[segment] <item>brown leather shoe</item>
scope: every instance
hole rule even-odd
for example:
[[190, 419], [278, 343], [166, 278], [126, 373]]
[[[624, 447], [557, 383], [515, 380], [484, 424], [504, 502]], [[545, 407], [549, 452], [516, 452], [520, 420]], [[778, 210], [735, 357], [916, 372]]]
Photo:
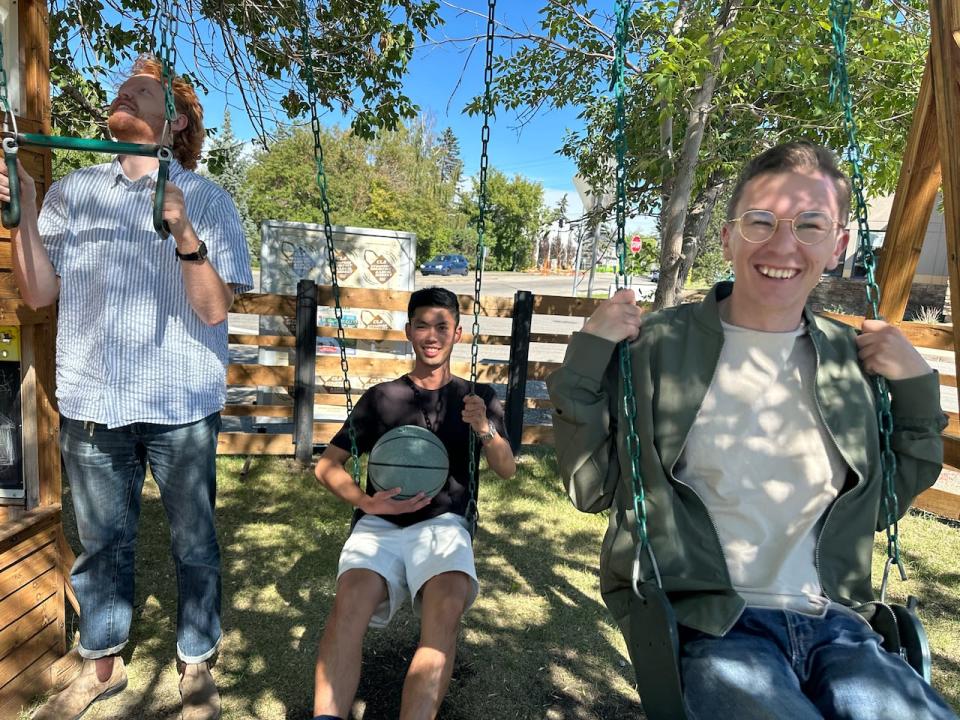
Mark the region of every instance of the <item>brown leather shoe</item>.
[[97, 678], [95, 660], [85, 659], [79, 675], [63, 690], [50, 698], [33, 716], [33, 720], [78, 720], [92, 704], [120, 693], [127, 687], [127, 676], [123, 659], [115, 655], [112, 674], [106, 682], [100, 682]]
[[219, 693], [207, 662], [182, 665], [180, 684], [179, 684], [182, 701], [182, 720], [218, 720], [221, 715], [221, 706]]

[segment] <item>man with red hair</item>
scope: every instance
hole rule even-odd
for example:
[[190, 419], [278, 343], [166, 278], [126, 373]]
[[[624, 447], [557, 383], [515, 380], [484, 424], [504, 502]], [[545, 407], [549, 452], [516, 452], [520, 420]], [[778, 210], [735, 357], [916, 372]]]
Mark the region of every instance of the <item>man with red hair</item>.
[[[220, 716], [220, 698], [209, 668], [220, 644], [220, 556], [214, 522], [217, 437], [225, 394], [228, 312], [236, 292], [252, 288], [248, 249], [235, 205], [226, 191], [195, 173], [204, 136], [203, 112], [194, 90], [180, 78], [172, 80], [177, 114], [167, 128], [160, 64], [154, 58], [140, 58], [109, 108], [108, 128], [117, 141], [158, 145], [172, 132], [173, 153], [162, 211], [171, 235], [163, 239], [152, 227], [152, 208], [158, 168], [158, 158], [120, 155], [110, 163], [76, 170], [50, 187], [38, 217], [34, 181], [20, 166], [22, 224], [13, 234], [14, 274], [24, 300], [34, 309], [59, 302], [57, 350], [57, 397], [62, 418], [61, 449], [83, 549], [72, 570], [72, 581], [81, 607], [79, 653], [85, 658], [81, 675], [40, 709], [34, 718], [65, 720], [80, 717], [92, 703], [119, 693], [128, 684], [121, 652], [127, 641], [134, 605], [134, 555], [145, 470], [149, 463], [169, 521], [179, 595], [176, 644], [184, 720], [211, 720]], [[0, 171], [0, 201], [10, 200], [6, 168]]]

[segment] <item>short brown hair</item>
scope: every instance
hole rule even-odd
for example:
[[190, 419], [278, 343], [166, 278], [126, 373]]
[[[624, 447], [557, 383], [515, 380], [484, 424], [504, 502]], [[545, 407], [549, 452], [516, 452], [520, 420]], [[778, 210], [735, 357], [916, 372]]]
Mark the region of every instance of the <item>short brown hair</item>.
[[[182, 166], [192, 170], [196, 168], [200, 157], [205, 135], [203, 120], [203, 109], [192, 86], [181, 77], [175, 75], [172, 82], [173, 86], [174, 101], [177, 112], [186, 116], [188, 122], [184, 129], [174, 134], [173, 155]], [[150, 75], [162, 83], [162, 64], [155, 56], [143, 55], [138, 58], [132, 68], [131, 75]]]
[[807, 140], [801, 140], [781, 144], [767, 150], [750, 161], [742, 170], [727, 207], [727, 219], [732, 220], [745, 186], [749, 181], [762, 174], [773, 174], [801, 169], [818, 170], [833, 180], [837, 192], [840, 217], [836, 219], [842, 224], [847, 224], [850, 208], [851, 186], [849, 178], [840, 168], [836, 156], [827, 148]]

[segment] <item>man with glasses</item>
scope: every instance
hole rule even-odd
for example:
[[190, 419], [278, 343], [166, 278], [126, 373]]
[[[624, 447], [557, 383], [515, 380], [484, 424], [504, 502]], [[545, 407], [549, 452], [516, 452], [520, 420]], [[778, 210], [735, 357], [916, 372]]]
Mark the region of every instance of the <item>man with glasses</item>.
[[[725, 256], [733, 263], [736, 281], [719, 283], [703, 301], [643, 316], [630, 290], [621, 291], [598, 308], [571, 341], [563, 366], [549, 379], [559, 468], [574, 504], [583, 511], [612, 510], [601, 557], [601, 592], [628, 640], [631, 605], [638, 601], [630, 586], [635, 544], [632, 477], [624, 430], [618, 428], [622, 393], [615, 350], [618, 341], [629, 340], [638, 412], [637, 424], [650, 547], [679, 625], [680, 669], [689, 716], [708, 717], [874, 720], [878, 718], [946, 719], [956, 717], [943, 701], [899, 656], [885, 651], [867, 621], [875, 611], [871, 566], [874, 533], [884, 526], [879, 436], [870, 374], [886, 376], [891, 390], [898, 507], [903, 514], [917, 494], [934, 483], [941, 469], [944, 416], [939, 406], [939, 379], [897, 328], [877, 320], [864, 321], [860, 332], [812, 313], [805, 303], [824, 270], [836, 267], [847, 245], [850, 184], [829, 151], [806, 141], [773, 147], [747, 164], [734, 190], [721, 236]], [[641, 580], [656, 572], [644, 553]]]

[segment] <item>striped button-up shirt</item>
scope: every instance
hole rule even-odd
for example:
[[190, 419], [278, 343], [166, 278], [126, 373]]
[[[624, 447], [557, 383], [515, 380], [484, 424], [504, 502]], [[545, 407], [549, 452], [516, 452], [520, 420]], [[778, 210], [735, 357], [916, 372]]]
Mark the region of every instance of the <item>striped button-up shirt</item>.
[[[221, 409], [225, 399], [225, 371], [228, 350], [227, 321], [209, 327], [199, 318], [188, 301], [173, 236], [163, 239], [153, 229], [152, 216], [156, 172], [135, 182], [126, 177], [118, 160], [78, 170], [49, 187], [38, 222], [43, 242], [60, 281], [57, 347], [57, 394], [61, 415], [77, 420], [98, 422], [112, 428], [134, 423], [187, 424]], [[209, 251], [208, 259], [224, 281], [236, 285], [238, 293], [252, 288], [252, 279], [247, 244], [234, 202], [221, 187], [172, 161], [169, 180], [182, 190], [192, 226]]]

